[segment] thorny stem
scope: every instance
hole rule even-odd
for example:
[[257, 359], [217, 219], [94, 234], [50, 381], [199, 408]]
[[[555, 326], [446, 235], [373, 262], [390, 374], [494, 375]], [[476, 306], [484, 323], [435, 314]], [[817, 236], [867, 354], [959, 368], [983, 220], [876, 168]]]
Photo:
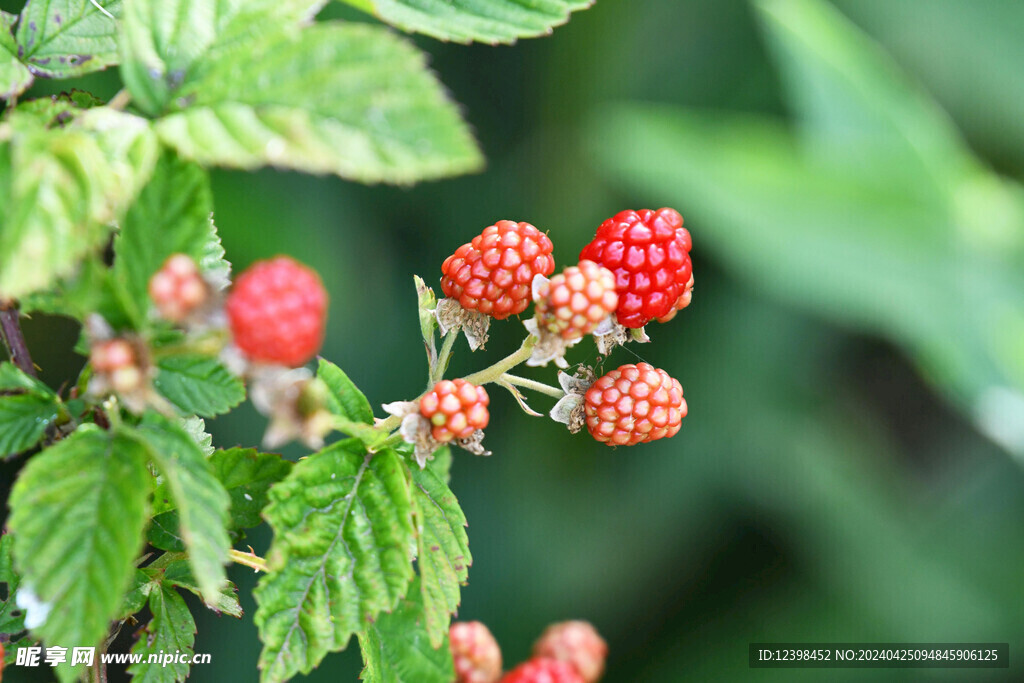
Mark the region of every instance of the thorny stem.
[[556, 398], [561, 398], [566, 394], [559, 388], [555, 387], [536, 381], [510, 374], [505, 373], [498, 378], [509, 384], [531, 390]]
[[454, 344], [459, 335], [459, 328], [452, 328], [445, 336], [441, 350], [430, 373], [429, 381], [431, 386], [438, 381], [442, 379], [447, 368]]
[[37, 374], [22, 333], [20, 325], [19, 314], [16, 302], [11, 301], [0, 301], [0, 330], [9, 350], [11, 359], [22, 371], [34, 378]]
[[258, 556], [250, 550], [248, 553], [235, 549], [229, 549], [229, 559], [236, 563], [252, 568], [258, 572], [267, 572], [267, 564], [265, 559]]

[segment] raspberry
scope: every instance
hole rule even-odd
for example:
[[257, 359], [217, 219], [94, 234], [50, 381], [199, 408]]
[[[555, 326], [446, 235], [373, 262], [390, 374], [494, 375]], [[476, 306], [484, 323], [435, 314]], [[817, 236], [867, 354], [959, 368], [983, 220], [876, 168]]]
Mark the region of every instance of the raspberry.
[[503, 677], [500, 683], [585, 683], [584, 680], [570, 664], [554, 659], [542, 657], [535, 657], [518, 666]]
[[150, 296], [162, 318], [175, 323], [182, 322], [208, 299], [209, 289], [202, 277], [196, 264], [189, 256], [179, 253], [169, 257], [160, 269], [150, 279], [148, 287]]
[[580, 258], [594, 261], [614, 272], [619, 299], [616, 315], [619, 323], [629, 328], [640, 328], [652, 319], [667, 315], [683, 293], [692, 273], [692, 266], [690, 258], [691, 238], [679, 213], [669, 207], [658, 210], [623, 211], [601, 224], [593, 240], [581, 251]]
[[487, 408], [490, 400], [485, 389], [474, 385], [462, 379], [440, 381], [420, 399], [420, 412], [432, 425], [431, 434], [436, 441], [443, 442], [470, 437], [477, 430], [481, 430], [488, 424], [489, 414]]
[[535, 644], [533, 650], [533, 656], [556, 659], [570, 663], [580, 675], [586, 683], [594, 683], [602, 677], [607, 651], [607, 645], [591, 624], [584, 621], [567, 621], [549, 626]]
[[90, 350], [90, 358], [95, 372], [107, 378], [109, 388], [120, 394], [127, 394], [137, 390], [143, 385], [143, 374], [138, 365], [138, 360], [136, 352], [130, 343], [123, 339], [113, 339], [105, 341], [95, 342]]
[[618, 296], [615, 290], [615, 274], [592, 261], [583, 260], [576, 266], [569, 267], [538, 288], [539, 298], [536, 305], [536, 317], [540, 327], [565, 339], [578, 339], [590, 333], [615, 310], [618, 303]]
[[287, 257], [279, 256], [273, 259], [255, 263], [240, 275], [227, 299], [226, 309], [235, 345], [252, 360], [289, 366], [299, 366], [311, 359], [319, 350], [322, 344], [326, 319], [328, 297], [317, 272]]
[[446, 296], [457, 300], [465, 309], [478, 311], [499, 320], [524, 312], [531, 300], [531, 283], [535, 274], [550, 275], [554, 269], [554, 261], [551, 255], [553, 247], [549, 238], [530, 224], [504, 220], [487, 228], [470, 242], [461, 246], [443, 262], [441, 285]]
[[598, 379], [587, 391], [584, 398], [586, 422], [589, 431], [594, 438], [609, 445], [632, 445], [673, 436], [679, 431], [682, 419], [688, 412], [680, 383], [665, 372], [646, 363], [624, 365]]
[[692, 300], [694, 281], [692, 273], [684, 291], [677, 300], [670, 312], [664, 316], [657, 318], [658, 322], [665, 323], [673, 319], [679, 311], [689, 306]]
[[502, 656], [498, 644], [487, 627], [479, 621], [457, 622], [451, 625], [449, 633], [449, 644], [453, 657], [457, 683], [495, 683], [502, 676]]

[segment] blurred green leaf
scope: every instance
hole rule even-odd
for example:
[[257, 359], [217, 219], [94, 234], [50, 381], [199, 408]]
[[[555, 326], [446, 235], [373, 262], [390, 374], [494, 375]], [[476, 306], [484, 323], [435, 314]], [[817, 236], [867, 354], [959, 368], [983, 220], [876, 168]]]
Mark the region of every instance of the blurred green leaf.
[[117, 63], [117, 21], [121, 16], [122, 0], [29, 0], [22, 12], [16, 35], [18, 45], [23, 51], [22, 59], [39, 75], [49, 78], [69, 78], [100, 70]]
[[344, 649], [352, 635], [374, 621], [382, 611], [392, 610], [407, 590], [413, 575], [410, 553], [414, 533], [407, 468], [397, 452], [386, 450], [370, 455], [358, 440], [341, 441], [297, 463], [288, 477], [270, 490], [270, 502], [264, 513], [275, 534], [267, 559], [270, 572], [263, 576], [254, 594], [258, 605], [255, 620], [264, 646], [260, 659], [261, 681], [275, 683], [313, 670], [329, 652]]
[[[182, 588], [202, 598], [201, 591], [192, 573], [189, 561], [184, 554], [174, 554], [168, 553], [155, 561], [144, 570], [153, 580]], [[242, 616], [243, 612], [238, 600], [236, 586], [229, 580], [208, 607], [218, 613], [224, 613], [237, 618]]]
[[183, 155], [204, 164], [250, 169], [269, 164], [314, 173], [332, 173], [363, 182], [407, 183], [477, 170], [483, 162], [472, 135], [415, 48], [381, 28], [354, 24], [319, 24], [297, 32], [283, 32], [255, 43], [244, 41], [216, 53], [183, 84], [178, 99], [187, 106], [156, 123], [161, 138]]
[[230, 527], [235, 530], [255, 527], [262, 523], [261, 513], [268, 500], [268, 491], [271, 486], [286, 477], [292, 468], [292, 463], [275, 454], [261, 453], [253, 449], [234, 448], [215, 451], [209, 461], [215, 474], [231, 497], [231, 514]]
[[22, 452], [37, 444], [43, 437], [47, 429], [56, 419], [60, 410], [60, 403], [52, 397], [43, 396], [36, 394], [28, 393], [16, 395], [0, 395], [0, 458]]
[[14, 571], [12, 554], [13, 538], [10, 534], [5, 533], [0, 536], [0, 583], [6, 586], [6, 598], [0, 601], [0, 633], [11, 635], [20, 633], [25, 630], [23, 612], [16, 616], [12, 616], [12, 612], [19, 611], [17, 607], [17, 593], [20, 583], [20, 579]]
[[136, 441], [104, 431], [92, 425], [83, 425], [68, 437], [33, 457], [22, 471], [11, 493], [8, 527], [14, 535], [14, 557], [22, 575], [21, 593], [31, 592], [33, 605], [25, 616], [32, 630], [48, 642], [84, 645], [98, 644], [107, 633], [109, 622], [117, 613], [134, 571], [133, 563], [142, 547], [143, 532], [148, 516], [151, 482], [145, 451]]
[[228, 411], [245, 399], [245, 387], [241, 380], [226, 369], [217, 359], [206, 356], [188, 354], [163, 357], [157, 361], [158, 371], [153, 384], [162, 395], [187, 414], [196, 414], [209, 417]]
[[409, 596], [402, 599], [391, 613], [382, 615], [359, 634], [359, 643], [365, 665], [360, 678], [368, 683], [449, 683], [455, 679], [454, 662], [447, 642], [447, 628], [439, 644], [433, 645], [425, 625], [429, 617], [425, 615], [420, 593], [417, 578], [410, 587]]
[[595, 0], [463, 0], [450, 0], [446, 2], [424, 2], [417, 0], [344, 0], [348, 4], [375, 15], [385, 22], [407, 31], [423, 33], [439, 39], [467, 43], [475, 41], [494, 44], [514, 42], [519, 38], [549, 35], [552, 28], [568, 22], [570, 13], [591, 7]]
[[176, 660], [168, 664], [154, 665], [146, 662], [146, 658], [152, 655], [159, 657], [165, 654], [192, 656], [196, 631], [196, 624], [183, 598], [172, 588], [161, 585], [150, 592], [148, 603], [152, 616], [145, 628], [139, 631], [138, 639], [130, 652], [142, 655], [143, 661], [127, 667], [134, 683], [181, 683], [188, 677], [190, 665]]
[[230, 499], [198, 446], [188, 433], [167, 419], [152, 412], [146, 414], [141, 425], [129, 433], [147, 447], [149, 456], [164, 478], [155, 495], [158, 502], [162, 497], [172, 500], [176, 508], [181, 539], [188, 552], [188, 558], [202, 595], [207, 604], [213, 605], [227, 581], [224, 566], [231, 543], [226, 528], [229, 517]]
[[18, 59], [18, 47], [11, 31], [17, 20], [16, 16], [0, 11], [0, 99], [7, 99], [17, 96], [31, 85], [34, 79], [33, 75], [25, 65]]

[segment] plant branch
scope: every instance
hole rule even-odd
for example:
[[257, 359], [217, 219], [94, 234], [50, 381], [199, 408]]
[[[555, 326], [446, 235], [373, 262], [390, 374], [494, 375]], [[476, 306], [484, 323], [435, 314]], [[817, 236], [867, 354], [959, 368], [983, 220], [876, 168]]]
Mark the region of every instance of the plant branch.
[[267, 564], [265, 559], [258, 556], [251, 550], [247, 553], [234, 549], [229, 549], [229, 559], [236, 563], [252, 568], [258, 572], [268, 572]]
[[429, 382], [431, 386], [442, 379], [447, 368], [451, 355], [453, 347], [459, 333], [459, 329], [454, 328], [445, 335], [441, 350], [430, 372]]
[[37, 374], [22, 333], [20, 325], [20, 316], [16, 302], [12, 301], [0, 301], [0, 330], [8, 348], [11, 359], [22, 371], [34, 378]]
[[115, 94], [113, 98], [108, 102], [107, 106], [112, 109], [117, 110], [124, 110], [131, 101], [131, 96], [127, 89], [123, 89]]
[[510, 374], [505, 373], [498, 378], [512, 385], [513, 385], [541, 393], [556, 398], [561, 398], [566, 394], [559, 388], [555, 387], [536, 381]]
[[537, 341], [536, 337], [529, 334], [517, 351], [487, 368], [462, 378], [468, 382], [478, 386], [497, 381], [507, 371], [530, 358], [533, 348]]

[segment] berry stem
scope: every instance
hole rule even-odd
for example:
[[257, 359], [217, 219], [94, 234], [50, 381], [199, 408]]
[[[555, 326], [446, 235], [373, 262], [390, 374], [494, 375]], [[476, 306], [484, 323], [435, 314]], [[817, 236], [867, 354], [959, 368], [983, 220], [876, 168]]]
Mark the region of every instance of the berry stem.
[[267, 564], [265, 559], [258, 556], [250, 550], [248, 553], [235, 549], [229, 549], [229, 559], [238, 564], [252, 568], [258, 572], [268, 572]]
[[430, 372], [429, 381], [430, 387], [443, 378], [449, 362], [454, 344], [458, 336], [459, 332], [459, 328], [453, 328], [447, 332], [444, 338], [443, 344], [439, 354]]
[[14, 301], [0, 301], [0, 335], [4, 339], [9, 350], [11, 359], [15, 365], [28, 375], [35, 377], [37, 374], [22, 333], [20, 325], [20, 316], [17, 305]]
[[533, 380], [505, 373], [498, 378], [507, 383], [544, 394], [559, 399], [565, 395], [561, 389]]
[[528, 335], [517, 351], [489, 367], [462, 378], [467, 382], [479, 386], [499, 380], [505, 372], [529, 359], [537, 340], [536, 336]]
[[109, 108], [120, 111], [125, 109], [131, 101], [131, 96], [127, 89], [123, 89], [114, 95], [107, 105]]

